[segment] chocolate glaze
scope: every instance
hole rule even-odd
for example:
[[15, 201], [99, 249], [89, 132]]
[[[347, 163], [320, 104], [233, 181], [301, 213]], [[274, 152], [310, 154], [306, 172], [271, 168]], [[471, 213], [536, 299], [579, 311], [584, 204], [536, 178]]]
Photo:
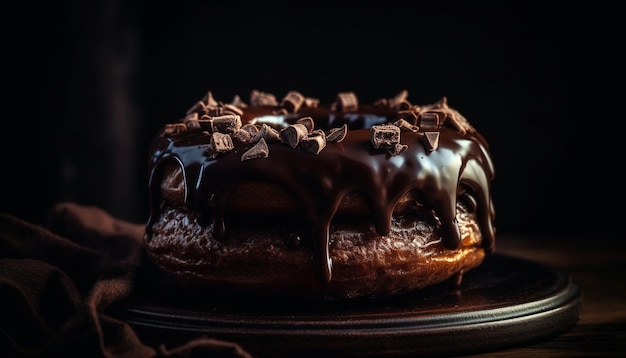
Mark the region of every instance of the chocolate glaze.
[[[431, 152], [423, 143], [424, 132], [434, 129], [401, 132], [400, 143], [409, 147], [396, 155], [387, 150], [374, 149], [370, 140], [370, 127], [375, 124], [393, 123], [398, 117], [399, 106], [375, 104], [360, 104], [357, 109], [345, 112], [335, 104], [327, 106], [302, 107], [295, 113], [287, 113], [281, 105], [242, 106], [241, 120], [243, 124], [260, 122], [267, 119], [282, 121], [284, 126], [306, 116], [314, 118], [315, 129], [329, 130], [346, 124], [349, 129], [346, 138], [339, 143], [329, 142], [319, 154], [312, 154], [281, 142], [268, 143], [269, 157], [243, 161], [240, 156], [254, 144], [234, 141], [234, 150], [213, 157], [209, 151], [211, 134], [199, 130], [187, 131], [171, 136], [161, 134], [155, 137], [151, 145], [149, 165], [150, 173], [149, 185], [151, 209], [146, 231], [148, 236], [161, 204], [159, 167], [164, 163], [174, 161], [181, 167], [185, 183], [185, 209], [202, 212], [213, 221], [214, 238], [221, 239], [225, 236], [225, 211], [229, 197], [240, 181], [270, 181], [289, 192], [299, 205], [301, 216], [306, 224], [299, 233], [293, 233], [299, 237], [309, 237], [312, 244], [314, 267], [322, 283], [332, 280], [332, 263], [329, 252], [330, 225], [345, 194], [358, 192], [363, 194], [370, 210], [372, 220], [379, 235], [384, 236], [389, 232], [394, 208], [399, 198], [409, 191], [417, 191], [421, 200], [431, 207], [440, 222], [445, 246], [452, 251], [458, 247], [461, 239], [456, 220], [456, 203], [462, 197], [476, 208], [485, 250], [490, 253], [494, 248], [495, 230], [493, 223], [495, 215], [490, 192], [490, 184], [495, 173], [487, 141], [462, 118], [461, 125], [451, 117], [461, 115], [448, 107], [444, 97], [438, 104], [416, 107], [416, 113], [436, 112], [442, 115], [442, 121], [435, 130], [439, 132], [439, 146]], [[191, 109], [202, 115], [202, 105]]]

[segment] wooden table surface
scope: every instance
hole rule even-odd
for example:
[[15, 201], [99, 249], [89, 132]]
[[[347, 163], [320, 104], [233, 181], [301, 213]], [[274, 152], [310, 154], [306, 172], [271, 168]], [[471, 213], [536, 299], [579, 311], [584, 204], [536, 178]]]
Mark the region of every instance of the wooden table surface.
[[578, 239], [537, 237], [530, 236], [504, 236], [497, 239], [497, 252], [503, 253], [533, 260], [547, 264], [571, 276], [580, 287], [583, 295], [582, 316], [577, 324], [557, 337], [546, 339], [533, 344], [482, 354], [465, 356], [473, 357], [626, 357], [626, 242], [618, 243], [616, 239], [602, 238]]

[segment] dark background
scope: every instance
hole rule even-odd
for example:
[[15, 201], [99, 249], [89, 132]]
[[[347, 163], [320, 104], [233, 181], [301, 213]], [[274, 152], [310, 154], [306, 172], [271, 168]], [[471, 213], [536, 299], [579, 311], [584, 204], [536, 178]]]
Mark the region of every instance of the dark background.
[[103, 1], [27, 2], [5, 9], [3, 16], [4, 108], [8, 110], [2, 121], [2, 177], [0, 210], [42, 224], [47, 211], [57, 202], [66, 201], [99, 206], [119, 218], [140, 223], [147, 219], [147, 143], [163, 123], [175, 121], [210, 89], [218, 100], [229, 101], [238, 93], [246, 102], [252, 88], [273, 93], [279, 98], [292, 89], [330, 104], [339, 91], [354, 91], [363, 103], [391, 96], [406, 88], [413, 104], [428, 104], [447, 96], [450, 106], [460, 111], [490, 142], [496, 170], [493, 192], [499, 234], [549, 235], [591, 239], [613, 237], [623, 211], [621, 169], [623, 164], [616, 140], [624, 120], [621, 98], [606, 93], [621, 93], [619, 58], [623, 44], [615, 9], [604, 7], [539, 7], [504, 5], [479, 6], [385, 1], [367, 5], [361, 2], [301, 3], [183, 1], [179, 2]]

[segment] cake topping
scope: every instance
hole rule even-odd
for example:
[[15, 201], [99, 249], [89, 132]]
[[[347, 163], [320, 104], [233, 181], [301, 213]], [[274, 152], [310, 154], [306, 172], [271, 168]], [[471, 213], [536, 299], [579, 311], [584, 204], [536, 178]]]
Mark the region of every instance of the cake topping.
[[402, 110], [398, 110], [397, 113], [397, 120], [403, 120], [412, 125], [417, 123], [418, 119], [419, 109], [417, 108], [412, 108], [410, 109]]
[[266, 142], [264, 138], [261, 138], [257, 143], [245, 152], [243, 154], [241, 157], [241, 161], [258, 158], [267, 158], [269, 154], [269, 149]]
[[212, 124], [213, 130], [217, 132], [230, 134], [234, 133], [241, 128], [242, 125], [240, 116], [235, 114], [228, 115], [224, 115], [212, 118]]
[[227, 134], [225, 134], [218, 132], [213, 132], [211, 136], [210, 147], [212, 153], [222, 153], [227, 152], [233, 149], [234, 147], [231, 137]]
[[396, 144], [400, 143], [400, 128], [395, 125], [375, 125], [370, 128], [371, 142], [375, 149], [387, 149], [394, 148]]
[[296, 123], [304, 125], [307, 129], [308, 132], [312, 132], [315, 128], [315, 126], [313, 118], [309, 116], [305, 117], [302, 117], [297, 120]]
[[250, 97], [250, 104], [253, 106], [276, 106], [279, 104], [274, 94], [262, 92], [255, 89], [256, 90], [252, 90]]
[[345, 124], [340, 127], [331, 128], [328, 135], [326, 136], [326, 140], [329, 142], [340, 142], [346, 137], [348, 130], [347, 125]]
[[419, 127], [423, 129], [424, 130], [433, 130], [438, 128], [440, 124], [439, 113], [433, 112], [425, 112], [420, 114], [418, 119]]
[[419, 128], [418, 126], [410, 123], [406, 120], [402, 118], [401, 118], [392, 123], [396, 126], [399, 127], [402, 132], [410, 131], [412, 132], [416, 132], [420, 129]]
[[336, 101], [334, 104], [336, 109], [341, 110], [345, 112], [353, 111], [357, 110], [359, 105], [357, 95], [353, 92], [342, 92], [337, 95]]
[[307, 136], [309, 132], [306, 126], [300, 123], [296, 123], [288, 126], [289, 127], [283, 128], [280, 132], [280, 136], [282, 140], [288, 144], [291, 148], [295, 148], [299, 145], [301, 140], [306, 136]]
[[425, 132], [424, 135], [424, 144], [426, 148], [430, 151], [433, 151], [437, 149], [439, 141], [439, 132]]
[[301, 146], [306, 152], [314, 154], [319, 154], [320, 151], [326, 147], [326, 137], [324, 132], [320, 130], [315, 130], [301, 139]]
[[281, 102], [281, 106], [286, 109], [288, 113], [293, 113], [298, 111], [304, 102], [305, 98], [300, 92], [294, 91], [289, 91], [286, 95]]

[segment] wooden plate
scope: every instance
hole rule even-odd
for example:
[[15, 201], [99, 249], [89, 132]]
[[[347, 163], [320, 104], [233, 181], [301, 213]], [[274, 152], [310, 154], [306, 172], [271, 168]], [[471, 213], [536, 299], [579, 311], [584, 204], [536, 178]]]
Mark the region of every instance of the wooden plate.
[[241, 297], [221, 299], [203, 295], [197, 296], [186, 294], [173, 284], [160, 280], [138, 280], [139, 285], [120, 313], [121, 317], [132, 326], [146, 343], [163, 344], [171, 348], [198, 337], [206, 336], [238, 343], [247, 351], [259, 357], [278, 357], [334, 355], [351, 356], [453, 355], [492, 351], [531, 343], [558, 335], [577, 323], [582, 313], [582, 293], [578, 285], [567, 275], [543, 264], [507, 255], [494, 254], [487, 257], [481, 266], [465, 274], [461, 286], [457, 290], [446, 282], [414, 293], [386, 299], [366, 299], [348, 302], [311, 303], [294, 300], [260, 302]]

